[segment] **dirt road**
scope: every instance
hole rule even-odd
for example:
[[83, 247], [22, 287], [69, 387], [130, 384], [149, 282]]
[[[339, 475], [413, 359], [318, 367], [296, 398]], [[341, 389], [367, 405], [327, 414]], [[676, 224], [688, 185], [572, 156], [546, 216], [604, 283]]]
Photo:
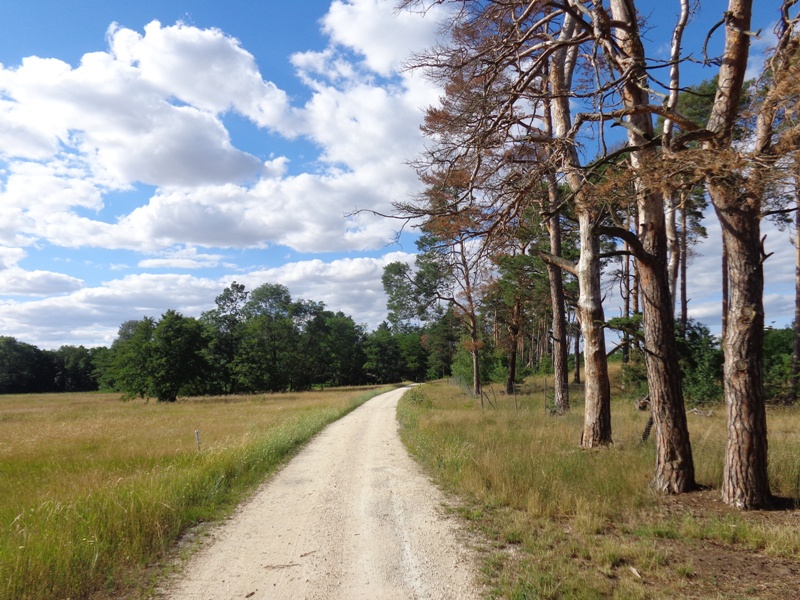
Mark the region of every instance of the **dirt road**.
[[377, 397], [327, 428], [244, 505], [232, 519], [213, 532], [212, 540], [191, 561], [182, 577], [164, 595], [172, 600], [288, 599], [467, 599], [480, 597], [475, 581], [475, 562], [453, 517], [446, 516], [440, 507], [444, 499], [408, 455], [398, 436], [395, 407], [404, 390], [396, 390]]

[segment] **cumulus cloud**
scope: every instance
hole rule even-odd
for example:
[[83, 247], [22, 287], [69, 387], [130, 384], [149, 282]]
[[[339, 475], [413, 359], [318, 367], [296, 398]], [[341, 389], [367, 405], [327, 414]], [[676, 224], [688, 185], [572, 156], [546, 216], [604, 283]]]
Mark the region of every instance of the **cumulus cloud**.
[[196, 248], [190, 247], [165, 251], [159, 257], [140, 260], [137, 266], [143, 269], [196, 269], [217, 267], [222, 265], [228, 268], [235, 268], [235, 265], [226, 261], [224, 256], [220, 254], [199, 253]]
[[[0, 68], [0, 143], [7, 170], [0, 198], [5, 226], [0, 228], [0, 242], [26, 244], [40, 238], [56, 245], [130, 249], [150, 252], [180, 244], [227, 247], [262, 247], [268, 244], [286, 245], [298, 251], [335, 251], [381, 247], [392, 239], [392, 224], [365, 215], [346, 217], [361, 208], [387, 211], [394, 200], [407, 198], [419, 185], [407, 162], [421, 149], [419, 95], [425, 84], [412, 77], [398, 75], [393, 83], [374, 84], [371, 74], [392, 75], [412, 42], [421, 40], [432, 27], [413, 28], [421, 19], [394, 15], [388, 2], [333, 3], [323, 26], [333, 42], [320, 56], [338, 57], [343, 80], [311, 83], [315, 93], [304, 106], [291, 107], [286, 93], [261, 76], [254, 57], [234, 38], [217, 29], [200, 29], [180, 23], [167, 27], [154, 20], [140, 33], [112, 24], [107, 33], [108, 51], [85, 54], [76, 69], [58, 59], [29, 57], [17, 68]], [[265, 162], [235, 147], [221, 117], [232, 111], [290, 140], [302, 135], [319, 149], [318, 172], [288, 176], [288, 157], [276, 156]], [[155, 187], [155, 194], [113, 222], [78, 211], [85, 208], [100, 213], [110, 190], [134, 190], [139, 183]], [[359, 31], [368, 20], [409, 34], [378, 37], [378, 30]], [[366, 70], [340, 52], [345, 47], [365, 59]], [[388, 54], [379, 58], [379, 46]]]
[[408, 11], [396, 12], [392, 10], [392, 2], [385, 0], [351, 0], [347, 2], [335, 0], [323, 20], [323, 28], [333, 41], [356, 52], [369, 70], [383, 76], [388, 76], [400, 69], [408, 56], [409, 48], [422, 49], [430, 44], [436, 33], [438, 26], [438, 18], [444, 9], [440, 7], [432, 6], [430, 18], [422, 20], [418, 15]]
[[[214, 297], [234, 279], [256, 286], [267, 281], [286, 284], [294, 296], [322, 302], [374, 327], [386, 316], [380, 275], [387, 260], [411, 260], [410, 255], [391, 253], [381, 258], [359, 258], [354, 253], [385, 248], [395, 238], [397, 224], [373, 213], [390, 211], [392, 202], [406, 199], [418, 190], [418, 179], [407, 163], [421, 150], [421, 109], [435, 101], [439, 92], [422, 78], [401, 68], [410, 50], [430, 45], [435, 37], [436, 19], [395, 12], [391, 0], [334, 1], [319, 25], [328, 45], [322, 50], [281, 57], [293, 65], [297, 79], [310, 93], [295, 105], [290, 94], [261, 71], [256, 57], [227, 31], [154, 21], [137, 30], [110, 23], [104, 51], [86, 52], [75, 67], [56, 57], [26, 57], [17, 65], [0, 65], [0, 286], [0, 332], [49, 348], [65, 343], [109, 344], [123, 320], [159, 315], [170, 307], [195, 317], [212, 306]], [[41, 247], [94, 250], [94, 270], [106, 268], [106, 283], [83, 280], [80, 261], [63, 261], [51, 270], [25, 270], [23, 260]], [[319, 254], [321, 258], [263, 270], [236, 266], [233, 250], [269, 248]], [[245, 150], [226, 127], [230, 115], [261, 138]], [[137, 256], [105, 261], [105, 250], [132, 250]], [[302, 141], [304, 157], [296, 161], [291, 144]]]
[[25, 270], [18, 265], [28, 254], [20, 248], [0, 247], [0, 288], [9, 296], [46, 296], [72, 292], [82, 288], [83, 282], [79, 279], [60, 273], [43, 270]]
[[239, 42], [218, 29], [200, 29], [182, 24], [164, 27], [156, 20], [144, 27], [144, 36], [113, 23], [107, 34], [112, 55], [121, 63], [136, 69], [142, 81], [151, 85], [165, 97], [174, 97], [180, 101], [211, 114], [220, 114], [231, 108], [263, 127], [278, 127], [285, 123], [288, 109], [288, 96], [273, 83], [262, 80], [254, 57], [240, 46]]
[[157, 318], [169, 309], [175, 309], [185, 315], [197, 317], [214, 306], [214, 299], [235, 280], [251, 290], [264, 283], [279, 283], [287, 286], [293, 298], [324, 302], [328, 310], [345, 312], [359, 323], [375, 327], [386, 317], [385, 300], [381, 282], [382, 267], [393, 261], [411, 262], [414, 256], [403, 252], [390, 252], [381, 257], [344, 259], [327, 262], [316, 260], [289, 263], [280, 267], [258, 270], [247, 273], [232, 273], [216, 278], [200, 277], [187, 274], [133, 274], [92, 287], [84, 287], [65, 294], [25, 302], [10, 300], [0, 302], [0, 332], [44, 348], [56, 348], [65, 344], [93, 346], [111, 344], [115, 338], [120, 325], [127, 320], [151, 316]]

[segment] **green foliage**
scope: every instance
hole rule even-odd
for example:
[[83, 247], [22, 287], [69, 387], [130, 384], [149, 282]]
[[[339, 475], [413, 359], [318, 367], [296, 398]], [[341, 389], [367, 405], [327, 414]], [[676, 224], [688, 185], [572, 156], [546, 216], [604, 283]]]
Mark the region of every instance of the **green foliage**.
[[792, 394], [791, 383], [791, 372], [794, 338], [793, 326], [780, 329], [766, 329], [764, 333], [764, 383], [766, 396], [769, 402], [783, 403], [790, 399]]
[[648, 394], [647, 372], [644, 354], [640, 346], [636, 345], [629, 348], [628, 361], [622, 364], [622, 382], [623, 388], [628, 392], [640, 396], [644, 396]]
[[445, 311], [440, 313], [438, 317], [428, 323], [421, 338], [421, 344], [428, 353], [426, 378], [430, 380], [444, 378], [451, 375], [451, 368], [455, 354], [459, 346], [460, 332], [461, 326], [453, 311], [451, 306]]
[[693, 404], [719, 401], [723, 396], [722, 375], [723, 356], [717, 341], [710, 333], [709, 329], [696, 321], [689, 319], [683, 338], [677, 336], [679, 359], [682, 371], [684, 396], [687, 404]]
[[431, 399], [425, 394], [421, 386], [413, 387], [405, 393], [404, 398], [406, 400], [415, 406], [423, 408], [431, 408], [433, 404]]
[[206, 329], [198, 319], [186, 317], [175, 311], [169, 309], [156, 324], [154, 319], [147, 317], [137, 322], [125, 322], [120, 329], [120, 335], [112, 346], [104, 381], [113, 385], [114, 389], [125, 392], [128, 398], [139, 397], [143, 398], [154, 397], [159, 401], [174, 402], [180, 394], [188, 395], [201, 388], [200, 379], [205, 373], [208, 365], [204, 351], [207, 347]]
[[401, 323], [411, 321], [418, 317], [417, 311], [418, 305], [410, 267], [407, 263], [397, 261], [385, 266], [382, 276], [382, 284], [387, 297], [388, 321], [395, 326]]
[[126, 398], [154, 398], [169, 402], [180, 396], [307, 390], [315, 386], [355, 386], [368, 382], [424, 381], [428, 377], [448, 377], [461, 326], [451, 310], [431, 309], [426, 327], [405, 324], [389, 327], [387, 323], [369, 335], [345, 313], [326, 310], [324, 303], [292, 298], [286, 286], [266, 283], [251, 291], [235, 281], [215, 299], [215, 307], [197, 319], [169, 310], [158, 320], [148, 317], [122, 322], [111, 348], [64, 347], [48, 352], [7, 337], [0, 337], [0, 393], [105, 390], [123, 392]]
[[[722, 396], [722, 355], [717, 341], [711, 334], [708, 328], [690, 319], [683, 337], [676, 335], [684, 396], [686, 403], [691, 405], [706, 402], [717, 402]], [[625, 389], [641, 397], [648, 393], [646, 361], [640, 344], [632, 344], [628, 353], [628, 361], [622, 365], [622, 382]], [[609, 321], [610, 327], [628, 334], [632, 340], [642, 340], [641, 327], [641, 315], [636, 315], [628, 319], [618, 318]]]
[[428, 368], [428, 354], [422, 343], [422, 330], [419, 328], [414, 328], [404, 331], [394, 332], [400, 354], [402, 373], [402, 379], [411, 381], [420, 382], [425, 380]]
[[377, 383], [393, 383], [401, 380], [401, 353], [396, 339], [392, 334], [389, 324], [384, 321], [374, 332], [367, 337], [365, 351], [367, 359], [364, 365], [368, 378]]
[[362, 369], [366, 359], [364, 348], [364, 329], [355, 323], [352, 318], [340, 312], [333, 314], [324, 312], [319, 350], [324, 369], [321, 377], [327, 385], [338, 386], [359, 384], [364, 381]]
[[32, 345], [18, 341], [12, 337], [2, 336], [0, 340], [0, 393], [23, 393], [51, 391], [55, 377], [55, 366], [44, 352]]
[[160, 401], [175, 402], [179, 394], [188, 392], [205, 371], [206, 363], [203, 351], [206, 344], [203, 325], [195, 318], [186, 317], [175, 311], [169, 309], [162, 317], [153, 332], [148, 363], [148, 391]]
[[152, 317], [146, 317], [139, 321], [126, 321], [120, 327], [118, 337], [112, 345], [111, 350], [111, 356], [107, 370], [103, 377], [104, 384], [112, 389], [125, 392], [128, 398], [140, 397], [145, 398], [149, 396], [150, 390], [149, 376], [150, 370], [149, 359], [151, 351], [155, 321]]
[[[503, 367], [503, 363], [502, 358], [491, 349], [492, 348], [484, 347], [479, 350], [479, 365], [481, 381], [485, 382], [500, 381], [504, 381], [507, 372]], [[454, 357], [452, 368], [452, 375], [464, 385], [469, 386], [473, 380], [473, 357], [471, 352], [467, 350], [465, 343], [461, 343]], [[498, 380], [492, 377], [497, 374]]]
[[622, 317], [610, 319], [607, 324], [609, 328], [617, 331], [626, 336], [629, 341], [627, 352], [627, 361], [622, 364], [622, 384], [625, 390], [642, 397], [648, 393], [647, 373], [644, 354], [641, 349], [641, 344], [643, 340], [642, 327], [642, 314], [636, 314], [626, 318]]
[[233, 372], [233, 364], [241, 343], [243, 318], [249, 295], [244, 286], [235, 281], [215, 299], [216, 308], [202, 314], [201, 321], [207, 325], [209, 343], [205, 350], [207, 369], [205, 380], [205, 392], [210, 393], [233, 393], [238, 390], [236, 377]]
[[107, 352], [107, 348], [98, 348], [88, 349], [83, 346], [63, 346], [57, 350], [49, 352], [55, 366], [55, 376], [54, 383], [57, 391], [72, 392], [92, 391], [98, 389], [98, 383], [96, 373], [96, 363], [102, 359], [98, 358]]

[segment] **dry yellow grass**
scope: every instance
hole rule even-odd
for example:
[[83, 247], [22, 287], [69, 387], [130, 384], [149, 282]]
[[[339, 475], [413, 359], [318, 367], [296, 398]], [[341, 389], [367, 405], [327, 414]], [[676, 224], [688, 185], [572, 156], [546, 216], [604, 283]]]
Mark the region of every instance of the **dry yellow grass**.
[[[766, 596], [745, 592], [743, 598], [776, 597], [800, 582], [795, 562], [800, 556], [800, 531], [790, 502], [785, 510], [744, 515], [722, 505], [719, 496], [725, 441], [724, 406], [688, 415], [698, 482], [707, 490], [674, 498], [660, 496], [649, 487], [655, 460], [653, 441], [639, 442], [649, 414], [635, 410], [633, 401], [617, 387], [612, 408], [613, 447], [590, 451], [578, 449], [583, 405], [579, 394], [572, 395], [573, 411], [560, 417], [547, 413], [538, 384], [528, 386], [532, 393], [515, 399], [497, 395], [496, 408], [483, 408], [457, 387], [441, 383], [418, 387], [416, 404], [404, 397], [398, 409], [405, 444], [444, 486], [465, 499], [462, 513], [491, 540], [485, 548], [485, 570], [495, 598], [647, 598], [716, 597], [716, 589], [744, 589], [772, 586]], [[798, 409], [770, 409], [769, 414], [770, 438], [770, 473], [773, 493], [786, 498], [800, 499], [800, 442], [796, 435], [800, 421]], [[758, 565], [767, 575], [765, 582], [754, 569], [744, 569], [742, 552], [759, 552]]]
[[132, 586], [139, 586], [146, 566], [169, 550], [184, 529], [201, 521], [219, 518], [303, 443], [328, 423], [347, 412], [378, 391], [362, 389], [241, 397], [201, 398], [169, 404], [119, 401], [119, 396], [104, 394], [0, 396], [0, 525], [4, 534], [0, 539], [0, 599], [87, 598], [101, 591], [117, 594]]

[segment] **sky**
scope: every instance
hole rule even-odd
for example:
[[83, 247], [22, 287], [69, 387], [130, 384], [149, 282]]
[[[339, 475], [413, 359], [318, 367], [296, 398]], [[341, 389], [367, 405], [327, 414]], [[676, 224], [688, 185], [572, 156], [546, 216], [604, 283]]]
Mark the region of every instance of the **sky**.
[[[0, 334], [42, 347], [110, 345], [123, 321], [161, 314], [171, 308], [193, 317], [214, 306], [214, 298], [235, 280], [251, 290], [264, 283], [283, 283], [295, 298], [319, 301], [373, 330], [387, 315], [380, 277], [386, 263], [413, 260], [413, 234], [399, 232], [400, 223], [365, 212], [391, 213], [392, 202], [408, 200], [421, 185], [409, 164], [425, 144], [419, 131], [424, 109], [436, 101], [440, 92], [419, 75], [402, 68], [410, 52], [428, 47], [436, 40], [437, 16], [394, 12], [394, 0], [215, 1], [211, 0], [27, 0], [6, 5], [0, 28]], [[767, 322], [780, 327], [792, 321], [794, 258], [788, 232], [768, 231]], [[714, 328], [719, 324], [719, 226], [709, 218], [709, 238], [690, 265], [691, 314]], [[651, 44], [665, 44], [676, 12], [656, 3], [649, 12]], [[724, 3], [717, 0], [688, 33], [696, 38]], [[762, 14], [758, 26], [770, 30], [774, 15]], [[754, 46], [767, 47], [768, 34]]]

